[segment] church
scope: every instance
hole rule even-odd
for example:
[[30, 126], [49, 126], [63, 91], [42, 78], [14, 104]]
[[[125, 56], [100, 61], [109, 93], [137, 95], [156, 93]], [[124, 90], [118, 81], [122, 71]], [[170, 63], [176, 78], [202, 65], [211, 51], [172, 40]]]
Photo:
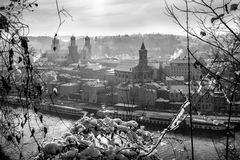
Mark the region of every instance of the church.
[[129, 62], [124, 62], [119, 65], [115, 68], [115, 77], [117, 82], [125, 82], [142, 83], [146, 83], [152, 81], [153, 71], [152, 67], [148, 66], [148, 61], [147, 52], [148, 52], [145, 46], [144, 42], [143, 42], [139, 51], [139, 59], [137, 64], [134, 62], [133, 61]]
[[[85, 43], [82, 50], [78, 51], [78, 47], [76, 43], [76, 38], [75, 36], [71, 36], [70, 41], [70, 43], [68, 47], [68, 51], [67, 49], [61, 49], [60, 43], [59, 39], [55, 38], [52, 40], [51, 49], [46, 55], [47, 59], [52, 62], [63, 65], [66, 65], [74, 63], [79, 63], [79, 60], [81, 60], [81, 63], [86, 64], [90, 59], [91, 61], [91, 48], [90, 39], [87, 35], [85, 38]], [[80, 55], [79, 53], [80, 51]]]

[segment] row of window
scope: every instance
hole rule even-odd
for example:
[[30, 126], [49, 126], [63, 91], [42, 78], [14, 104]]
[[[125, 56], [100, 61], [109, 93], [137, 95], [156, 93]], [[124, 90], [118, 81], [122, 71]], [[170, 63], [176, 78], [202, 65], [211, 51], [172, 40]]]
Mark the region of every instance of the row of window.
[[203, 105], [205, 104], [200, 105], [202, 104], [198, 105], [198, 108], [201, 110], [208, 110], [212, 108], [210, 108], [211, 106], [212, 105], [208, 104]]
[[[128, 74], [124, 74], [123, 72], [122, 74], [118, 73], [120, 74], [116, 73], [116, 77], [121, 78], [126, 78], [126, 79], [130, 78], [130, 75]], [[143, 74], [143, 78], [146, 79], [147, 78], [151, 78], [150, 74]], [[141, 78], [142, 75], [138, 74], [140, 75], [134, 75], [134, 79]]]
[[121, 74], [119, 73], [118, 75], [116, 72], [116, 77], [121, 78], [128, 78], [130, 76], [127, 74], [123, 74], [125, 73]]

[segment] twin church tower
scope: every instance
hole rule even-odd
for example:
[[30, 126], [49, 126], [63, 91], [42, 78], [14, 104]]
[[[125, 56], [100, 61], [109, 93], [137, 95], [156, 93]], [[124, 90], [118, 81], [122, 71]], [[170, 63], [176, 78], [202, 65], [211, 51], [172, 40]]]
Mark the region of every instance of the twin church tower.
[[90, 59], [91, 61], [91, 48], [90, 39], [87, 35], [85, 38], [85, 42], [83, 48], [79, 51], [78, 52], [78, 47], [76, 43], [76, 38], [75, 36], [71, 36], [70, 41], [70, 43], [68, 47], [68, 53], [64, 52], [65, 51], [60, 50], [60, 46], [59, 39], [56, 38], [52, 40], [52, 42], [51, 49], [54, 55], [52, 55], [52, 60], [56, 62], [71, 64], [72, 63], [78, 63], [80, 59], [81, 63], [86, 64]]
[[85, 42], [83, 48], [80, 52], [80, 55], [78, 52], [78, 46], [76, 44], [76, 39], [73, 35], [71, 38], [69, 48], [68, 46], [69, 52], [69, 61], [72, 63], [78, 63], [79, 59], [80, 59], [82, 63], [87, 63], [91, 58], [91, 48], [90, 39], [87, 35], [85, 38]]

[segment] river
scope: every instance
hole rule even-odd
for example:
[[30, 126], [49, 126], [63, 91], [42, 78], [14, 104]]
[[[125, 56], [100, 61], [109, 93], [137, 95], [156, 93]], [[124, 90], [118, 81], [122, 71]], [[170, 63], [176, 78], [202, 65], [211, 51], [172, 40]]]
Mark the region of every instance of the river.
[[[223, 143], [225, 143], [226, 139], [224, 134], [217, 134], [219, 133], [201, 131], [201, 133], [197, 129], [194, 133], [194, 151], [195, 159], [200, 160], [218, 160], [220, 155], [224, 155], [224, 151], [223, 151], [225, 147]], [[180, 159], [184, 160], [189, 158], [191, 155], [190, 135], [188, 130], [181, 130], [176, 132], [167, 134], [163, 142], [167, 145], [159, 146], [156, 153], [160, 158], [164, 160], [173, 159]], [[39, 120], [32, 112], [32, 121], [30, 125], [36, 129], [36, 134], [41, 138], [43, 134], [42, 127], [47, 125], [48, 131], [46, 138], [48, 140], [59, 137], [64, 133], [68, 131], [71, 126], [77, 119], [70, 116], [43, 114], [43, 125]], [[24, 147], [23, 149], [25, 157], [28, 157], [36, 152], [37, 147], [33, 139], [34, 138], [30, 138], [30, 132], [28, 126], [24, 126]], [[6, 151], [10, 154], [13, 159], [18, 159], [18, 155], [16, 151], [12, 149], [6, 147], [7, 149]], [[238, 131], [235, 135], [235, 145], [240, 147], [240, 132]], [[157, 138], [159, 136], [159, 132], [155, 130], [154, 132]], [[4, 147], [8, 145], [8, 142], [4, 142], [2, 140], [2, 144], [4, 143]], [[159, 127], [158, 129], [160, 132], [163, 128]]]

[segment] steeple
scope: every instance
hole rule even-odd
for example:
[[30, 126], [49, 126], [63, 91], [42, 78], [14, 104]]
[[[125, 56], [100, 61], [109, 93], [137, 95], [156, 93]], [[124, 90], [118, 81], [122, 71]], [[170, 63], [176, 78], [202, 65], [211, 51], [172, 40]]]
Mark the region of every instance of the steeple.
[[148, 61], [147, 58], [147, 50], [146, 50], [144, 42], [143, 41], [140, 49], [139, 52], [139, 66], [147, 66]]
[[144, 43], [145, 42], [142, 42], [141, 49], [142, 50], [146, 50]]

